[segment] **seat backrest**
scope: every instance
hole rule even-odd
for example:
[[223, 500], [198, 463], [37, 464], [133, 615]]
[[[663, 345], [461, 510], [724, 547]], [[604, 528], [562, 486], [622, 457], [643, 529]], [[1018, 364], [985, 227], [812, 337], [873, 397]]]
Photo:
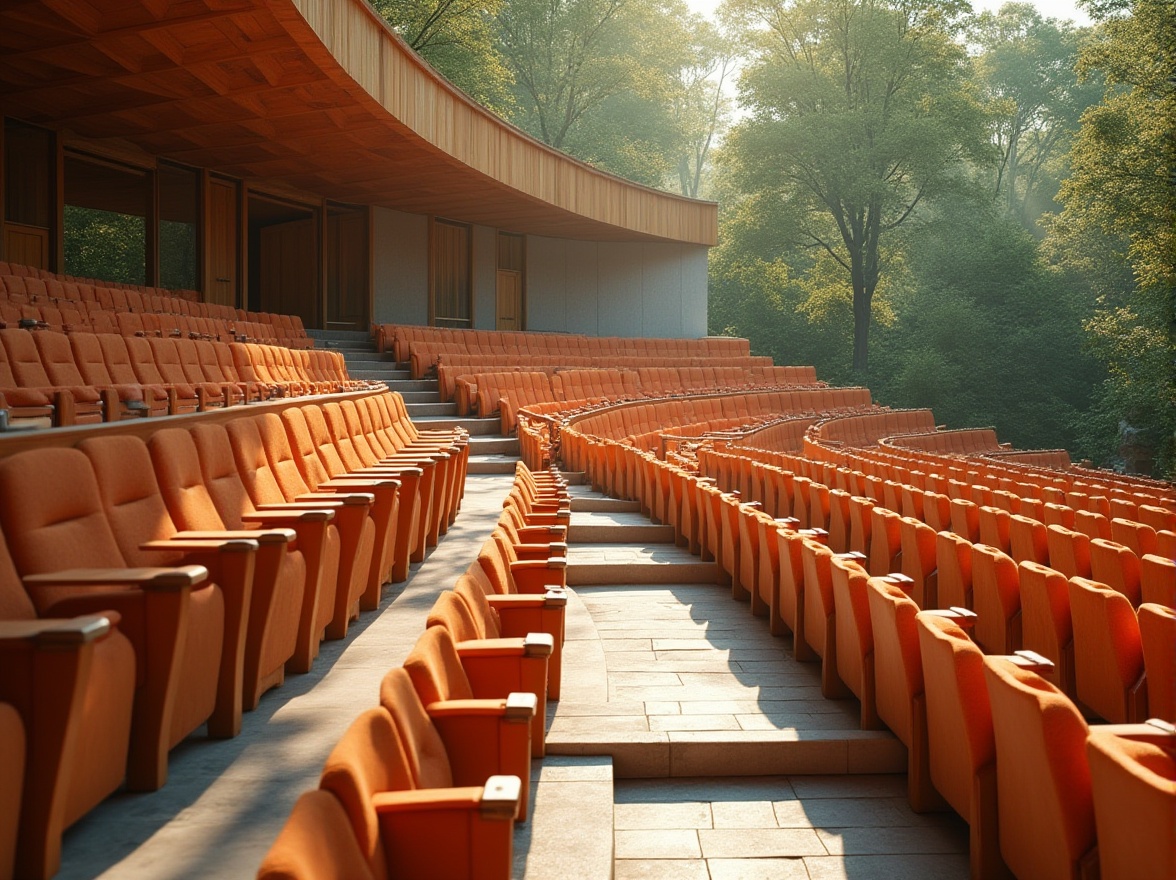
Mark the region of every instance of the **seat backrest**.
[[9, 621], [30, 620], [36, 618], [37, 614], [36, 608], [25, 589], [17, 572], [6, 544], [2, 530], [0, 533], [0, 621]]
[[1047, 529], [1047, 543], [1049, 551], [1049, 563], [1051, 567], [1069, 577], [1089, 577], [1091, 573], [1090, 562], [1089, 538], [1084, 534], [1059, 525], [1050, 525]]
[[465, 699], [472, 699], [474, 695], [456, 650], [454, 640], [443, 626], [428, 627], [419, 638], [403, 664], [410, 676], [422, 703], [426, 705], [441, 701]]
[[3, 346], [9, 366], [18, 387], [41, 388], [53, 387], [55, 383], [49, 377], [45, 369], [33, 338], [33, 332], [21, 329], [2, 329], [0, 333], [0, 342]]
[[87, 383], [74, 360], [74, 353], [68, 336], [59, 332], [40, 332], [31, 334], [38, 350], [42, 364], [52, 385], [63, 387], [85, 386]]
[[185, 429], [172, 428], [156, 431], [147, 442], [147, 448], [164, 503], [177, 530], [224, 530], [226, 526], [205, 484], [196, 445], [190, 433]]
[[1134, 687], [1144, 669], [1142, 647], [1136, 613], [1124, 596], [1103, 584], [1082, 577], [1071, 577], [1069, 583], [1070, 607], [1074, 632], [1074, 646], [1078, 699], [1111, 724], [1144, 721], [1145, 717], [1133, 717], [1127, 692]]
[[1103, 878], [1157, 877], [1176, 877], [1176, 756], [1154, 744], [1129, 739], [1095, 729], [1091, 730], [1086, 745], [1086, 755], [1089, 763], [1101, 874]]
[[1102, 538], [1094, 538], [1089, 545], [1091, 576], [1093, 580], [1103, 583], [1127, 597], [1133, 607], [1137, 607], [1141, 600], [1140, 592], [1141, 570], [1139, 557], [1128, 547]]
[[940, 607], [947, 608], [958, 606], [972, 609], [973, 593], [973, 544], [951, 531], [940, 531], [936, 536], [937, 603]]
[[973, 548], [973, 609], [978, 615], [972, 637], [986, 653], [1008, 654], [1021, 649], [1021, 627], [1019, 619], [1021, 604], [1018, 567], [1013, 559], [998, 549], [984, 544], [975, 544]]
[[168, 565], [179, 564], [183, 554], [144, 551], [139, 548], [143, 542], [170, 539], [178, 530], [165, 504], [147, 446], [139, 437], [127, 435], [113, 435], [86, 439], [76, 447], [85, 454], [93, 467], [104, 509], [123, 556], [129, 564], [136, 566]]
[[317, 789], [305, 793], [298, 799], [286, 823], [263, 860], [257, 875], [258, 880], [377, 880], [368, 858], [360, 848], [347, 813], [337, 797], [330, 792]]
[[282, 503], [288, 500], [284, 494], [270, 463], [260, 429], [259, 419], [251, 417], [233, 419], [224, 427], [237, 467], [238, 473], [254, 505], [273, 503]]
[[1161, 604], [1176, 608], [1176, 560], [1149, 553], [1141, 559], [1141, 597], [1143, 602]]
[[1075, 867], [1095, 842], [1089, 768], [1084, 751], [1088, 727], [1072, 701], [1037, 673], [1029, 672], [1000, 657], [984, 657], [984, 668], [992, 715], [997, 761], [997, 783], [1001, 854], [1016, 877], [1076, 877]]
[[[0, 459], [0, 497], [6, 502], [0, 505], [0, 522], [15, 566], [20, 576], [76, 568], [119, 568], [127, 566], [104, 511], [95, 476], [89, 461], [81, 451], [71, 448], [39, 448]], [[40, 587], [28, 591], [41, 614], [56, 601], [86, 588]]]
[[92, 333], [73, 333], [68, 337], [76, 364], [85, 383], [94, 386], [108, 386], [116, 384], [107, 366], [98, 336]]
[[[151, 385], [171, 384], [161, 371], [155, 360], [155, 351], [148, 339], [132, 336], [125, 336], [123, 340], [131, 365], [139, 383]], [[181, 377], [180, 382], [184, 381]]]
[[453, 592], [468, 606], [470, 613], [479, 622], [484, 634], [481, 638], [501, 638], [501, 623], [497, 612], [490, 604], [483, 586], [468, 572], [458, 577], [454, 587]]
[[976, 774], [979, 769], [991, 763], [995, 756], [992, 721], [983, 671], [983, 652], [952, 619], [921, 611], [916, 617], [926, 698], [931, 775], [934, 785], [957, 813], [970, 822], [978, 821], [973, 814]]
[[256, 427], [266, 453], [273, 476], [285, 498], [291, 500], [302, 494], [310, 492], [315, 488], [308, 484], [302, 473], [299, 462], [291, 446], [284, 422], [276, 413], [269, 412], [256, 417]]
[[1176, 723], [1176, 609], [1165, 605], [1146, 603], [1138, 608], [1137, 616], [1147, 678], [1149, 716]]
[[380, 704], [391, 716], [397, 728], [414, 781], [416, 788], [448, 788], [454, 785], [451, 765], [444, 743], [415, 689], [409, 673], [402, 667], [394, 667], [384, 677], [380, 686]]
[[447, 590], [440, 593], [429, 613], [426, 622], [426, 627], [440, 626], [446, 628], [455, 642], [460, 642], [487, 638], [484, 627], [476, 620], [468, 604], [452, 591]]
[[226, 527], [234, 530], [243, 528], [242, 514], [252, 513], [256, 508], [238, 471], [233, 449], [225, 426], [221, 424], [197, 424], [189, 432], [196, 448], [204, 485]]
[[375, 796], [383, 792], [411, 790], [414, 786], [403, 744], [392, 718], [384, 708], [377, 707], [362, 712], [347, 729], [327, 758], [320, 779], [320, 788], [333, 794], [345, 808], [359, 848], [375, 871], [387, 864], [383, 843], [381, 839], [378, 814], [373, 803]]
[[913, 699], [925, 692], [919, 642], [915, 620], [919, 609], [901, 587], [885, 578], [871, 576], [867, 585], [875, 653], [876, 693], [878, 714], [904, 744], [910, 745], [912, 736], [911, 717]]
[[339, 456], [345, 468], [349, 471], [355, 471], [367, 466], [348, 428], [345, 415], [343, 411], [337, 402], [332, 401], [323, 405], [322, 413]]
[[1046, 528], [1040, 521], [1019, 514], [1009, 517], [1009, 533], [1010, 555], [1018, 562], [1028, 560], [1043, 564], [1048, 563], [1049, 557]]

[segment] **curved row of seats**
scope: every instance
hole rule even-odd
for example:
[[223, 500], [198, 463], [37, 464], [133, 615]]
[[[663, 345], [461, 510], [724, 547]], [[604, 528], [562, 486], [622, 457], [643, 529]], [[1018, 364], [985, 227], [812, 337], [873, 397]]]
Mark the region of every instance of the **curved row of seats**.
[[[116, 425], [47, 434], [39, 447], [0, 458], [0, 699], [19, 714], [25, 749], [3, 752], [1, 779], [14, 770], [7, 760], [14, 756], [23, 781], [14, 792], [0, 786], [0, 875], [51, 877], [59, 863], [61, 833], [125, 781], [132, 791], [152, 791], [166, 782], [169, 749], [204, 724], [212, 737], [233, 737], [265, 691], [281, 684], [286, 674], [309, 672], [322, 638], [343, 638], [360, 611], [376, 609], [384, 582], [405, 580], [410, 561], [421, 561], [457, 516], [469, 449], [464, 432], [419, 433], [407, 417], [400, 396], [385, 392], [318, 402], [297, 401], [160, 422], [150, 434]], [[8, 728], [0, 711], [0, 738]]]
[[435, 353], [482, 355], [516, 354], [587, 356], [612, 355], [659, 355], [665, 357], [745, 357], [750, 355], [749, 340], [729, 337], [710, 337], [698, 339], [681, 339], [614, 337], [592, 337], [579, 334], [549, 333], [530, 331], [498, 331], [406, 325], [373, 325], [372, 335], [379, 352], [391, 350], [397, 362], [411, 362], [416, 348], [417, 369], [425, 371], [436, 365]]
[[[718, 561], [737, 598], [749, 599], [752, 613], [766, 615], [773, 633], [792, 633], [796, 659], [821, 662], [822, 691], [833, 699], [853, 695], [861, 701], [862, 727], [889, 726], [909, 748], [910, 805], [919, 810], [950, 805], [970, 823], [973, 876], [1069, 876], [1100, 861], [1104, 878], [1163, 878], [1176, 868], [1176, 727], [1176, 654], [1176, 565], [1164, 555], [1147, 558], [1157, 570], [1156, 604], [1133, 607], [1129, 596], [1027, 560], [1022, 563], [1021, 633], [1009, 611], [1008, 572], [1000, 551], [924, 524], [917, 511], [943, 516], [935, 494], [840, 466], [786, 456], [788, 467], [751, 460], [747, 451], [700, 451], [697, 474], [610, 439], [596, 439], [609, 452], [587, 458], [590, 478], [612, 495], [636, 499], [656, 521], [668, 522], [693, 551]], [[1074, 654], [1091, 654], [1086, 674], [1098, 690], [1108, 678], [1121, 696], [1135, 689], [1135, 720], [1150, 715], [1166, 720], [1089, 729], [1073, 699], [1047, 679], [1057, 679], [1059, 663], [1034, 633], [1030, 596], [1040, 595], [1045, 617], [1066, 592], [1073, 600]], [[1077, 647], [1078, 629], [1089, 626], [1114, 641], [1136, 616], [1154, 627], [1151, 649], [1135, 669], [1099, 651], [1097, 643]], [[971, 548], [969, 561], [955, 567], [945, 560], [958, 559], [961, 543]], [[1151, 686], [1141, 695], [1136, 680], [1145, 665]], [[953, 592], [953, 607], [937, 612], [946, 591]], [[1107, 718], [1117, 719], [1118, 704], [1102, 709]]]
[[[202, 302], [196, 291], [175, 291], [75, 278], [15, 264], [0, 262], [0, 320], [11, 326], [19, 326], [21, 321], [38, 321], [59, 329], [90, 329], [96, 332], [192, 333], [225, 341], [262, 341], [298, 348], [313, 347], [299, 316], [247, 311], [229, 306]], [[119, 317], [131, 313], [141, 320]]]
[[259, 869], [258, 880], [372, 880], [376, 878], [502, 880], [511, 877], [514, 823], [529, 818], [531, 760], [544, 754], [545, 700], [558, 698], [564, 628], [566, 543], [564, 526], [548, 523], [549, 516], [567, 511], [562, 483], [551, 474], [536, 476], [520, 468], [498, 526], [466, 573], [434, 602], [423, 633], [400, 667], [390, 670], [381, 681], [379, 705], [363, 711], [350, 725], [326, 760], [318, 788], [302, 795]]
[[565, 368], [542, 371], [514, 369], [506, 371], [462, 374], [456, 378], [454, 398], [459, 416], [474, 414], [485, 417], [501, 412], [504, 434], [514, 433], [519, 408], [555, 401], [598, 400], [618, 401], [640, 397], [652, 397], [709, 391], [789, 386], [825, 386], [815, 380], [815, 372], [807, 369], [778, 367], [748, 371], [740, 367], [675, 367], [639, 367], [635, 370], [606, 368], [584, 369]]
[[165, 338], [149, 338], [80, 332], [65, 334], [47, 330], [0, 329], [0, 408], [6, 410], [9, 424], [24, 421], [38, 426], [82, 424], [164, 414], [179, 414], [286, 396], [367, 389], [372, 383], [350, 380], [341, 353], [324, 350], [293, 350], [280, 346]]

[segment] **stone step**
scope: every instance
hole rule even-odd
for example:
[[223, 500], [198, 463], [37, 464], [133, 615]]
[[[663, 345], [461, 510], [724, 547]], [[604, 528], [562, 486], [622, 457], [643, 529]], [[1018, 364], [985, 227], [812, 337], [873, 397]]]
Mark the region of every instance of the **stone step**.
[[488, 419], [466, 418], [451, 418], [435, 416], [414, 417], [411, 420], [422, 430], [444, 430], [462, 426], [471, 436], [501, 435], [501, 421], [497, 418]]
[[395, 373], [385, 375], [384, 380], [390, 390], [403, 394], [411, 392], [436, 392], [436, 382], [431, 380], [412, 380], [409, 376], [408, 371], [395, 371]]
[[641, 509], [639, 502], [619, 499], [615, 499], [599, 496], [580, 497], [573, 495], [571, 499], [571, 508], [573, 512], [637, 512]]
[[492, 455], [479, 455], [471, 454], [468, 464], [467, 473], [472, 474], [513, 474], [518, 460], [517, 456], [490, 454]]
[[716, 584], [720, 582], [720, 571], [716, 562], [703, 562], [684, 549], [671, 544], [662, 544], [651, 547], [620, 543], [598, 543], [583, 545], [569, 545], [566, 582], [570, 586], [592, 585], [611, 586], [642, 584]]
[[345, 361], [350, 370], [353, 364], [358, 369], [397, 369], [397, 365], [390, 353], [381, 354], [372, 349], [342, 349]]
[[470, 455], [478, 454], [483, 455], [507, 455], [517, 460], [519, 456], [518, 438], [508, 437], [480, 436], [470, 438]]
[[400, 392], [406, 404], [422, 404], [441, 403], [439, 392], [433, 391], [419, 390], [421, 391], [404, 391]]
[[[408, 375], [400, 371], [389, 369], [354, 369], [349, 366], [347, 371], [349, 376], [356, 379], [364, 379], [382, 381], [397, 381]], [[435, 390], [436, 384], [434, 381], [430, 386], [419, 390]]]
[[[513, 837], [513, 877], [529, 880], [565, 880], [569, 878], [612, 878], [614, 869], [614, 791], [612, 761], [608, 756], [586, 755], [549, 755], [534, 769], [531, 786], [531, 821], [516, 825]], [[568, 839], [574, 828], [574, 845]]]
[[405, 404], [409, 416], [414, 419], [429, 416], [456, 416], [457, 409], [456, 404], [436, 402], [424, 403], [414, 403], [406, 400]]
[[573, 510], [568, 535], [568, 543], [643, 544], [672, 544], [676, 541], [672, 526], [654, 524], [642, 514], [633, 512], [581, 512]]

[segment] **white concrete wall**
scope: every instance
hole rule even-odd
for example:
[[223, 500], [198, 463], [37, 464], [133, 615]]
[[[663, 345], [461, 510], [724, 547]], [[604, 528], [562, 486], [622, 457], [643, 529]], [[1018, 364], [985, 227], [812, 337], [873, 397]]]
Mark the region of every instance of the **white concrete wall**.
[[527, 329], [581, 333], [600, 336], [697, 337], [707, 334], [707, 247], [668, 243], [587, 242], [529, 236], [527, 244]]
[[[707, 334], [707, 247], [672, 243], [587, 242], [528, 235], [525, 278], [526, 326], [529, 330], [581, 333], [594, 336], [699, 337]], [[374, 247], [375, 323], [427, 324], [428, 313], [428, 218], [378, 207], [375, 211]], [[477, 225], [473, 229], [473, 265], [472, 270], [474, 326], [481, 329], [494, 329], [496, 304], [496, 229]]]
[[428, 218], [423, 215], [411, 214], [378, 207], [374, 211], [374, 228], [373, 232], [374, 298], [373, 323], [398, 323], [424, 325], [428, 319]]

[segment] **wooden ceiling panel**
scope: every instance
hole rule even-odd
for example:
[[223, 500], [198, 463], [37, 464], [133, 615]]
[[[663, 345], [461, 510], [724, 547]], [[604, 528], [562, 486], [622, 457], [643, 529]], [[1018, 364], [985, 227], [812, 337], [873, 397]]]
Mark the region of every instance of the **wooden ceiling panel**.
[[716, 236], [716, 206], [652, 191], [591, 169], [541, 145], [482, 110], [434, 74], [399, 41], [362, 0], [29, 0], [0, 5], [0, 113], [69, 130], [82, 138], [128, 142], [150, 153], [281, 188], [292, 187], [338, 201], [378, 205], [532, 232], [599, 240], [665, 239], [711, 244]]

